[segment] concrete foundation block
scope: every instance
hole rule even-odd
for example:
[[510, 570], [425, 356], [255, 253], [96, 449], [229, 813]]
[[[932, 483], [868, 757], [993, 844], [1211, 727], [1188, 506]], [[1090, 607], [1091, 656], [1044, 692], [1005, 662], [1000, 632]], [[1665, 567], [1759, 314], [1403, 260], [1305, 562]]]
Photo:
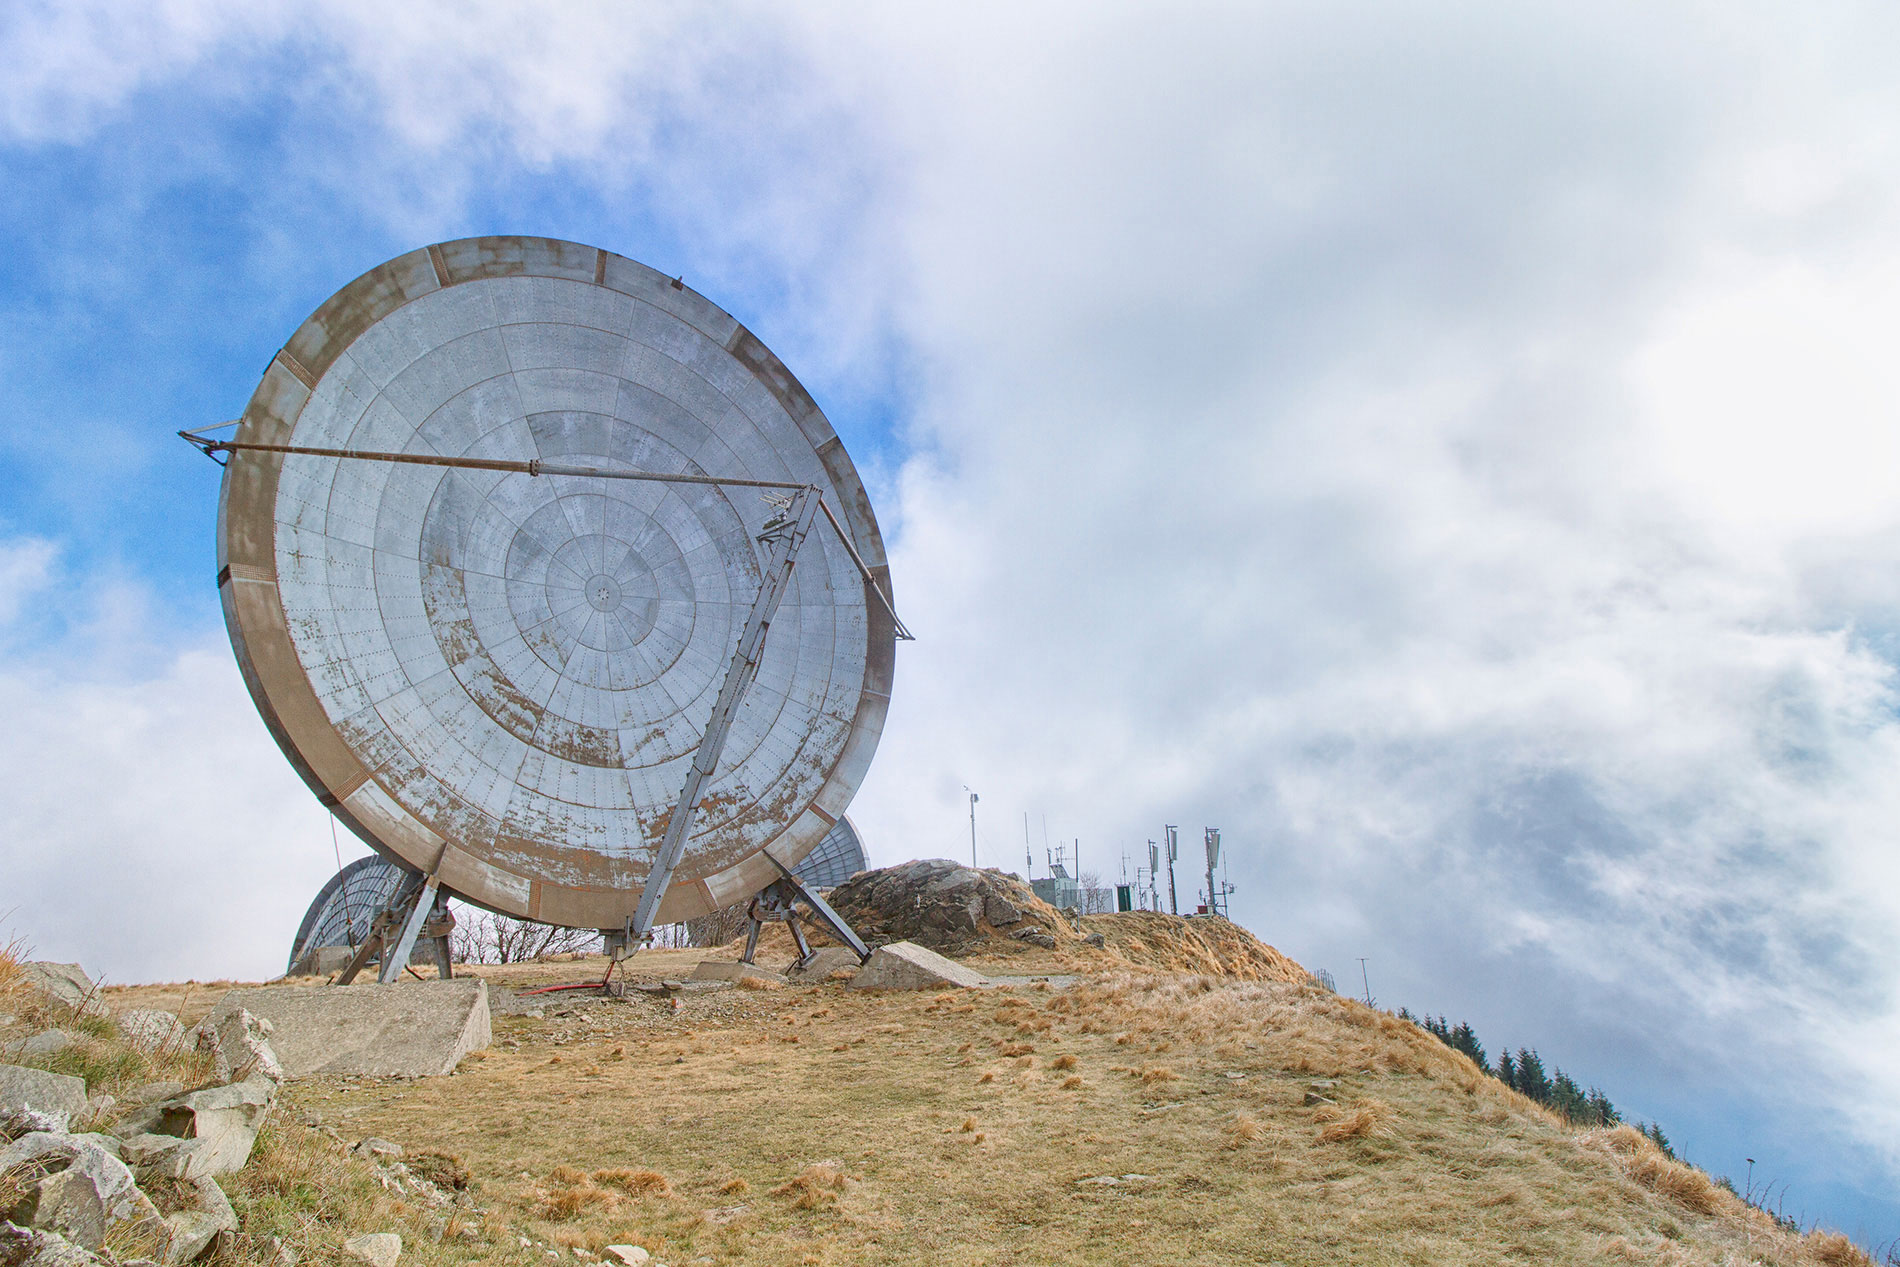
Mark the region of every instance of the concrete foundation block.
[[935, 952], [910, 942], [898, 942], [878, 948], [851, 983], [853, 988], [905, 990], [934, 989], [949, 987], [981, 988], [991, 983], [983, 975]]
[[286, 1076], [294, 1079], [327, 1074], [379, 1076], [440, 1076], [452, 1073], [457, 1063], [470, 1052], [487, 1047], [492, 1037], [486, 984], [474, 978], [445, 981], [318, 987], [283, 986], [240, 989], [228, 992], [206, 1020], [209, 1028], [242, 1009], [271, 1023], [270, 1044]]

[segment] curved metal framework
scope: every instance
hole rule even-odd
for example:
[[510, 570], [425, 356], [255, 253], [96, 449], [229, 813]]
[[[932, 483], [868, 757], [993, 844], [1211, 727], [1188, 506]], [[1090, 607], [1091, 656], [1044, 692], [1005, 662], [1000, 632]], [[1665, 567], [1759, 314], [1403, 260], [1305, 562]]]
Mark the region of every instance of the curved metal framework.
[[839, 818], [813, 851], [794, 870], [799, 880], [809, 888], [827, 890], [841, 885], [868, 866], [867, 854], [860, 835], [848, 815]]
[[346, 947], [354, 950], [368, 939], [374, 918], [390, 906], [412, 872], [381, 857], [372, 855], [348, 863], [325, 883], [309, 906], [293, 941], [286, 971], [292, 973], [312, 950], [324, 947]]

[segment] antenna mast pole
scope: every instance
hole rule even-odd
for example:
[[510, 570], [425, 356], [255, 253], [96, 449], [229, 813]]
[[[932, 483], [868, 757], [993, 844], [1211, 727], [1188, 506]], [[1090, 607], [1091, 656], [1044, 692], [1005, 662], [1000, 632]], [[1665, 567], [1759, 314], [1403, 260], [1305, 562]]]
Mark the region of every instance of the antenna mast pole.
[[1170, 896], [1171, 914], [1179, 915], [1178, 898], [1174, 865], [1178, 857], [1178, 845], [1177, 826], [1165, 824], [1164, 829], [1170, 888]]
[[969, 794], [969, 804], [972, 868], [977, 868], [977, 856], [975, 807], [980, 797], [966, 785], [964, 790]]

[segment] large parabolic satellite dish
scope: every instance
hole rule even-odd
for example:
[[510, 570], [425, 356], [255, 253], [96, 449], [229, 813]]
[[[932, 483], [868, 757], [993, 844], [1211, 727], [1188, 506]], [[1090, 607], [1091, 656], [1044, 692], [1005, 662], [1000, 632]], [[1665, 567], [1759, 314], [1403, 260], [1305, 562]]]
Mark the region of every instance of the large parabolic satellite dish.
[[[613, 930], [630, 922], [756, 600], [783, 493], [742, 483], [811, 487], [836, 519], [809, 532], [702, 795], [656, 920], [674, 922], [746, 899], [807, 857], [840, 819], [871, 761], [887, 710], [897, 633], [880, 533], [857, 473], [823, 414], [787, 368], [733, 317], [678, 282], [609, 252], [565, 241], [496, 236], [438, 244], [396, 258], [347, 285], [309, 318], [271, 362], [237, 429], [221, 492], [218, 580], [231, 637], [250, 692], [282, 749], [323, 802], [378, 851], [486, 908], [551, 923]], [[411, 455], [414, 461], [350, 460], [246, 444]], [[548, 468], [659, 472], [675, 481], [543, 473]]]

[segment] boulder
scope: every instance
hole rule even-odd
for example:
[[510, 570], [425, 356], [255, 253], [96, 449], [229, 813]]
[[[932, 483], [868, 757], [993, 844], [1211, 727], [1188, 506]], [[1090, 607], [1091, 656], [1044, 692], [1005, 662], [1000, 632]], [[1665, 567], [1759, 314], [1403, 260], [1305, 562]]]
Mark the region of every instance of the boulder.
[[15, 1056], [40, 1057], [54, 1054], [74, 1045], [75, 1039], [70, 1033], [59, 1029], [47, 1029], [34, 1034], [23, 1040], [11, 1050]]
[[1039, 927], [1030, 927], [1016, 930], [1010, 934], [1013, 939], [1041, 947], [1045, 949], [1055, 949], [1058, 943], [1054, 937]]
[[269, 1039], [274, 1031], [273, 1022], [255, 1015], [240, 1006], [226, 1010], [220, 1005], [196, 1030], [198, 1047], [213, 1054], [219, 1080], [227, 1083], [256, 1072], [276, 1081], [283, 1080], [284, 1072]]
[[72, 1124], [68, 1115], [48, 1113], [32, 1109], [20, 1108], [0, 1114], [0, 1142], [10, 1142], [32, 1133], [66, 1133]]
[[161, 1080], [139, 1085], [126, 1093], [127, 1100], [134, 1105], [146, 1105], [177, 1097], [185, 1092], [184, 1083], [173, 1080]]
[[178, 1267], [195, 1261], [210, 1249], [219, 1236], [235, 1234], [239, 1229], [239, 1221], [228, 1199], [214, 1179], [207, 1176], [196, 1179], [192, 1184], [196, 1201], [195, 1208], [175, 1212], [164, 1219], [170, 1235], [170, 1242], [164, 1258], [165, 1267]]
[[898, 942], [878, 948], [851, 983], [853, 988], [907, 990], [953, 987], [982, 987], [990, 984], [984, 976], [933, 951], [909, 942]]
[[141, 1051], [150, 1054], [163, 1050], [176, 1050], [182, 1046], [186, 1031], [175, 1015], [166, 1011], [154, 1009], [134, 1009], [118, 1014], [116, 1019], [120, 1033], [129, 1044]]
[[0, 1267], [94, 1267], [102, 1261], [56, 1233], [36, 1231], [0, 1221]]
[[949, 954], [993, 942], [1000, 932], [1030, 918], [1053, 926], [1059, 916], [1016, 876], [995, 870], [981, 870], [943, 859], [917, 861], [859, 873], [830, 893], [829, 902], [865, 938], [877, 941], [908, 940]]
[[273, 1025], [268, 1044], [285, 1075], [295, 1079], [324, 1073], [372, 1076], [447, 1076], [469, 1052], [487, 1047], [492, 1037], [486, 984], [476, 978], [439, 981], [321, 987], [277, 986], [230, 990], [207, 1019], [206, 1026], [219, 1032], [241, 1010]]
[[0, 1152], [0, 1172], [33, 1162], [35, 1169], [51, 1171], [30, 1185], [25, 1203], [8, 1215], [41, 1231], [53, 1231], [87, 1251], [99, 1250], [111, 1223], [157, 1221], [157, 1211], [136, 1185], [132, 1173], [107, 1145], [108, 1136], [37, 1133], [22, 1137]]
[[642, 1267], [650, 1261], [650, 1253], [644, 1247], [623, 1244], [605, 1246], [605, 1252], [611, 1255], [626, 1267]]
[[38, 961], [21, 965], [23, 978], [27, 985], [49, 1001], [74, 1012], [84, 1011], [96, 1015], [106, 1015], [108, 1010], [95, 998], [97, 987], [78, 965]]
[[0, 1117], [18, 1110], [34, 1110], [68, 1121], [84, 1112], [87, 1101], [85, 1083], [81, 1078], [12, 1065], [0, 1065]]
[[360, 1235], [346, 1240], [343, 1246], [345, 1254], [372, 1267], [394, 1267], [402, 1252], [403, 1244], [399, 1234], [383, 1232]]
[[123, 1156], [142, 1178], [165, 1176], [193, 1182], [240, 1170], [248, 1160], [256, 1138], [274, 1103], [277, 1085], [259, 1072], [242, 1082], [211, 1088], [150, 1105], [126, 1116], [118, 1125], [125, 1138]]
[[697, 965], [690, 979], [694, 981], [727, 981], [736, 982], [746, 977], [782, 983], [787, 979], [784, 975], [753, 964], [738, 962], [707, 960]]

